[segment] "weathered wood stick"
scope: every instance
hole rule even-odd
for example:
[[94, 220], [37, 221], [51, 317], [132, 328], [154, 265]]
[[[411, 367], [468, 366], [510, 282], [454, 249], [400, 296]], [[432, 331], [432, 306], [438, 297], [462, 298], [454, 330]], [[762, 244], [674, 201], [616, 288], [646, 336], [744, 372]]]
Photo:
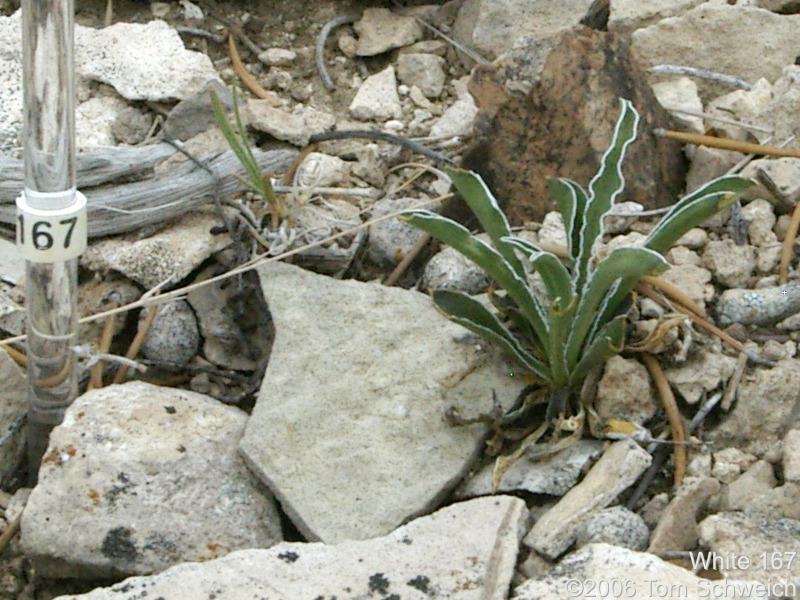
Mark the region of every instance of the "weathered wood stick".
[[[136, 165], [134, 155], [127, 156], [126, 161], [118, 159], [125, 154], [116, 154], [121, 149], [109, 149], [110, 154], [102, 155], [95, 154], [85, 155], [78, 163], [78, 187], [88, 198], [89, 237], [98, 237], [132, 231], [147, 225], [163, 222], [213, 200], [215, 192], [222, 196], [246, 189], [239, 177], [244, 171], [232, 150], [211, 158], [207, 163], [215, 177], [188, 161], [178, 166], [167, 174], [159, 177], [130, 183], [98, 185], [98, 183], [142, 173], [152, 169], [153, 165], [169, 155], [162, 146], [175, 150], [167, 145], [152, 146], [161, 159], [141, 158]], [[9, 227], [0, 229], [6, 236], [13, 233], [16, 212], [14, 200], [22, 188], [22, 175], [21, 160], [17, 166], [9, 158], [0, 163], [0, 186], [0, 223]], [[289, 167], [298, 153], [293, 150], [262, 151], [254, 150], [256, 159], [264, 174], [278, 173]]]

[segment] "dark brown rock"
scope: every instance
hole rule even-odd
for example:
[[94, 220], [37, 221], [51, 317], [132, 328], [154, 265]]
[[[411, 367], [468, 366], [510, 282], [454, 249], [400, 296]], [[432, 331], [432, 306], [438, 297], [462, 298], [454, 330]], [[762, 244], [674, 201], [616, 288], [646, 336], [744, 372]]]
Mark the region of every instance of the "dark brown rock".
[[[649, 209], [673, 204], [684, 187], [686, 165], [680, 144], [652, 135], [655, 128], [671, 128], [671, 119], [657, 102], [642, 70], [632, 57], [627, 43], [615, 34], [579, 27], [563, 34], [548, 55], [540, 72], [532, 64], [527, 65], [529, 81], [509, 86], [509, 77], [519, 79], [526, 69], [525, 61], [517, 57], [513, 66], [500, 61], [494, 69], [481, 67], [476, 70], [470, 88], [481, 111], [476, 126], [475, 142], [465, 156], [464, 165], [479, 172], [497, 196], [513, 224], [542, 219], [555, 206], [546, 191], [547, 179], [554, 176], [567, 177], [586, 186], [598, 168], [600, 158], [610, 142], [620, 108], [619, 97], [630, 99], [641, 115], [638, 139], [629, 147], [623, 169], [627, 187], [618, 201], [635, 200]], [[531, 63], [539, 62], [539, 56], [534, 56]]]

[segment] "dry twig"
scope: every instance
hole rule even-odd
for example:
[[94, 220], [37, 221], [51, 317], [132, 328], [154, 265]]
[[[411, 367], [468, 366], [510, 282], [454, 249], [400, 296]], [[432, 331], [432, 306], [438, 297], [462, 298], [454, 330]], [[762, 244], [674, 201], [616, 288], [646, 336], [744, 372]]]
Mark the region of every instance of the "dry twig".
[[707, 135], [669, 130], [658, 128], [653, 131], [656, 136], [663, 137], [686, 143], [756, 155], [780, 157], [800, 158], [800, 150], [775, 146], [770, 146]]
[[229, 34], [228, 41], [229, 54], [234, 71], [241, 80], [244, 85], [255, 95], [260, 98], [268, 101], [270, 105], [276, 108], [282, 107], [282, 104], [276, 96], [262, 87], [251, 73], [247, 70], [242, 62], [234, 41], [233, 36]]
[[653, 378], [663, 403], [674, 441], [674, 482], [676, 486], [680, 485], [685, 474], [687, 461], [687, 454], [685, 445], [686, 437], [683, 419], [678, 409], [675, 398], [658, 360], [651, 353], [641, 353], [641, 357]]
[[779, 282], [784, 283], [787, 281], [789, 264], [792, 256], [794, 243], [797, 237], [798, 229], [800, 226], [800, 201], [795, 206], [785, 237], [783, 244], [779, 266]]

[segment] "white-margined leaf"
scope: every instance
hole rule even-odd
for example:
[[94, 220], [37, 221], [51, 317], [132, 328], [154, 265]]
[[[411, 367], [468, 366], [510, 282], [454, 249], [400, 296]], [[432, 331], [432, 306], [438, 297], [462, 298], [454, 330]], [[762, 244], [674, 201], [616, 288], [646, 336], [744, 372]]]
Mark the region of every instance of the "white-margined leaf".
[[602, 237], [604, 229], [604, 216], [612, 209], [616, 198], [625, 186], [621, 168], [627, 146], [635, 139], [639, 117], [631, 102], [625, 99], [620, 99], [621, 113], [616, 124], [609, 147], [602, 156], [599, 170], [590, 182], [588, 189], [589, 196], [585, 206], [584, 215], [579, 235], [579, 251], [575, 267], [575, 272], [577, 283], [576, 288], [580, 289], [587, 279], [592, 268], [593, 250], [595, 242]]
[[524, 275], [520, 276], [502, 255], [496, 250], [470, 233], [464, 226], [430, 211], [417, 209], [401, 212], [402, 219], [427, 232], [444, 243], [454, 248], [485, 271], [489, 277], [502, 287], [517, 304], [518, 308], [530, 323], [539, 339], [543, 341], [547, 339], [548, 329], [542, 304], [531, 289]]
[[432, 293], [433, 300], [438, 309], [451, 320], [461, 325], [485, 339], [497, 344], [515, 359], [521, 366], [546, 382], [550, 382], [550, 374], [546, 365], [522, 346], [519, 342], [481, 302], [462, 292], [449, 290], [437, 290]]

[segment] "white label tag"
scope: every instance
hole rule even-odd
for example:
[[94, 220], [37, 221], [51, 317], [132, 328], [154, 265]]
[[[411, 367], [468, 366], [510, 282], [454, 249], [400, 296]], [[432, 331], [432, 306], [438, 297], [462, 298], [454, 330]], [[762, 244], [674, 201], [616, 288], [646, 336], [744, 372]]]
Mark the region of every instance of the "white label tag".
[[81, 192], [71, 190], [60, 194], [52, 194], [54, 201], [67, 194], [74, 197], [74, 203], [70, 206], [56, 210], [44, 210], [30, 206], [24, 192], [17, 199], [17, 244], [23, 259], [34, 262], [62, 262], [76, 258], [82, 254], [87, 246], [88, 221], [86, 208], [87, 200]]

